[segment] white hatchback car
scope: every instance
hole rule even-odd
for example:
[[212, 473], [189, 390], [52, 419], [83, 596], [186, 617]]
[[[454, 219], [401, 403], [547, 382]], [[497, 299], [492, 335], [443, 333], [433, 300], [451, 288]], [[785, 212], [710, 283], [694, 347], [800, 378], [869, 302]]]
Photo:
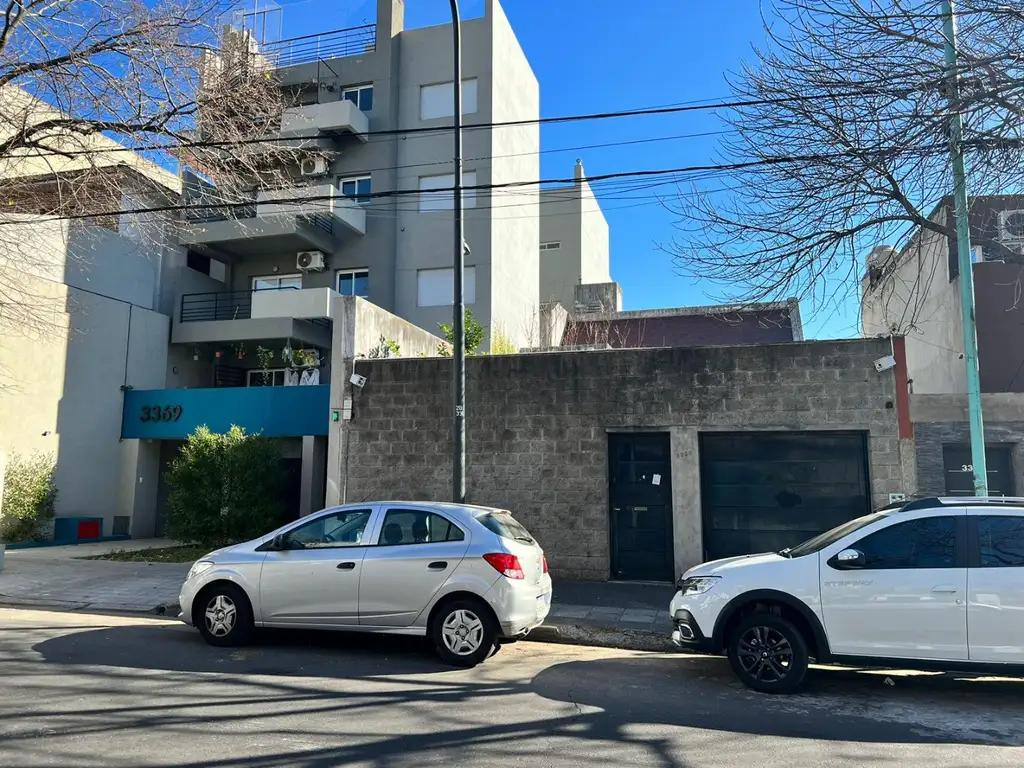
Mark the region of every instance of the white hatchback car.
[[518, 639], [543, 622], [550, 609], [552, 588], [544, 552], [531, 535], [506, 511], [491, 508], [440, 503], [371, 502], [326, 509], [285, 526], [258, 539], [212, 552], [194, 563], [180, 593], [181, 620], [197, 627], [207, 642], [221, 647], [245, 643], [254, 627], [307, 628], [431, 636], [442, 659], [457, 666], [474, 666], [490, 655], [502, 639]]
[[792, 693], [804, 680], [810, 658], [822, 663], [925, 668], [1019, 674], [1024, 668], [1024, 499], [996, 498], [926, 498], [852, 520], [789, 550], [713, 561], [686, 571], [668, 608], [676, 627], [671, 638], [676, 646], [714, 653], [726, 653], [737, 676], [750, 688], [769, 693]]

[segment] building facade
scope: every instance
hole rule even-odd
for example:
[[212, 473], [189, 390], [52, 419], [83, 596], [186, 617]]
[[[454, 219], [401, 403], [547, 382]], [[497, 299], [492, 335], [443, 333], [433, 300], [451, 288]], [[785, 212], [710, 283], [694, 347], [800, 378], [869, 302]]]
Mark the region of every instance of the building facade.
[[[901, 251], [879, 245], [870, 253], [862, 285], [862, 329], [865, 336], [903, 334], [906, 351], [907, 386], [913, 418], [912, 428], [917, 451], [917, 494], [973, 495], [970, 433], [966, 409], [966, 385], [960, 276], [952, 200], [944, 198], [928, 217], [934, 228], [919, 228]], [[1024, 263], [1024, 197], [1009, 195], [972, 197], [969, 208], [979, 368], [986, 436], [989, 491], [994, 495], [1011, 495], [1021, 490], [1021, 419], [1024, 407], [1024, 319], [1020, 306], [1020, 278]]]
[[[781, 549], [891, 501], [912, 483], [913, 452], [906, 451], [895, 369], [876, 370], [875, 361], [895, 353], [890, 339], [764, 345], [539, 353], [469, 359], [467, 371], [467, 473], [470, 502], [510, 509], [541, 540], [555, 573], [565, 578], [670, 581], [690, 566], [709, 558]], [[328, 486], [328, 503], [382, 496], [416, 499], [447, 498], [451, 491], [451, 398], [448, 360], [350, 360], [335, 367], [334, 382], [344, 382], [352, 370], [367, 379], [361, 389], [332, 394], [332, 409], [349, 399], [348, 418], [331, 423]]]
[[[192, 221], [182, 238], [197, 250], [228, 264], [225, 291], [246, 293], [262, 281], [360, 296], [431, 332], [451, 320], [453, 240], [452, 212], [454, 186], [452, 136], [453, 95], [450, 25], [405, 29], [403, 0], [377, 0], [377, 24], [258, 45], [296, 105], [286, 110], [281, 135], [303, 142], [289, 189], [245, 189], [253, 204]], [[539, 186], [500, 188], [503, 184], [539, 179], [539, 124], [539, 85], [498, 0], [486, 0], [484, 16], [463, 22], [463, 158], [466, 257], [465, 302], [489, 332], [498, 332], [520, 346], [536, 327], [539, 293]], [[199, 187], [200, 194], [237, 196], [240, 192]], [[499, 125], [513, 121], [528, 121], [523, 125]]]

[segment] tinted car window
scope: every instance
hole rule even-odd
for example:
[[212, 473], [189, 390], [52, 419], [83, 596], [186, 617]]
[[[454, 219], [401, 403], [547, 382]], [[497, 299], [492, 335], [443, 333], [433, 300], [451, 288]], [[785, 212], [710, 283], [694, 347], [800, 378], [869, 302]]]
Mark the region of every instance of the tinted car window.
[[465, 534], [459, 527], [442, 516], [421, 510], [412, 510], [392, 509], [387, 511], [378, 544], [391, 546], [413, 544], [433, 543], [464, 540]]
[[523, 526], [508, 513], [488, 513], [478, 518], [481, 523], [492, 532], [503, 538], [515, 540], [534, 542], [534, 538]]
[[370, 510], [348, 510], [322, 516], [288, 532], [285, 540], [289, 548], [329, 548], [359, 546], [363, 543], [362, 538], [371, 515]]
[[902, 569], [955, 568], [956, 530], [956, 519], [952, 517], [932, 517], [898, 523], [870, 535], [850, 547], [864, 554], [864, 569]]
[[880, 519], [881, 515], [877, 512], [847, 522], [782, 552], [790, 557], [800, 557], [817, 552], [844, 537]]
[[980, 563], [980, 567], [1024, 567], [1024, 517], [994, 516], [994, 517], [977, 517]]

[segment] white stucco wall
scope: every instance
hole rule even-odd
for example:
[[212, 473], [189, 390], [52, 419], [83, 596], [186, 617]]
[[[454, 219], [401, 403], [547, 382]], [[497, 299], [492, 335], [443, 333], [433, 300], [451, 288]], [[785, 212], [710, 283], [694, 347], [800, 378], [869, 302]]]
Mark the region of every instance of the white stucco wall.
[[[492, 338], [498, 331], [517, 348], [536, 343], [539, 336], [539, 285], [540, 187], [530, 186], [492, 192], [491, 259], [491, 276], [492, 313], [489, 332]], [[493, 41], [492, 62], [492, 109], [494, 122], [504, 122], [539, 116], [540, 104], [539, 83], [499, 2], [490, 0], [488, 7]], [[538, 124], [493, 129], [492, 182], [496, 184], [540, 178], [540, 130]]]
[[963, 346], [963, 331], [958, 282], [950, 283], [948, 276], [948, 248], [946, 238], [938, 233], [922, 231], [901, 256], [896, 269], [889, 271], [877, 285], [869, 288], [866, 277], [862, 284], [862, 331], [865, 336], [900, 334], [906, 335], [907, 365], [912, 391], [918, 395], [966, 392], [966, 374], [962, 358]]

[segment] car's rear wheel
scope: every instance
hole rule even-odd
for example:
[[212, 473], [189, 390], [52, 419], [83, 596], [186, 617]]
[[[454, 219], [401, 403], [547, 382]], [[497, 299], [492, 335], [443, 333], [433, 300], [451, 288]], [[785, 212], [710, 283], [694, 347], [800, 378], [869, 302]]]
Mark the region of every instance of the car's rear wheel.
[[732, 632], [728, 647], [728, 657], [735, 673], [746, 686], [759, 692], [777, 694], [793, 693], [803, 682], [807, 673], [809, 657], [806, 641], [798, 628], [783, 617], [770, 613], [756, 613], [742, 619]]
[[245, 591], [233, 584], [226, 583], [213, 585], [204, 590], [196, 600], [194, 607], [195, 622], [203, 638], [211, 645], [225, 647], [244, 645], [251, 636], [254, 624], [251, 605]]
[[485, 605], [479, 601], [470, 599], [458, 599], [445, 604], [435, 614], [431, 628], [431, 634], [438, 654], [443, 661], [454, 666], [471, 667], [478, 665], [495, 651], [497, 644], [497, 631], [490, 614]]

